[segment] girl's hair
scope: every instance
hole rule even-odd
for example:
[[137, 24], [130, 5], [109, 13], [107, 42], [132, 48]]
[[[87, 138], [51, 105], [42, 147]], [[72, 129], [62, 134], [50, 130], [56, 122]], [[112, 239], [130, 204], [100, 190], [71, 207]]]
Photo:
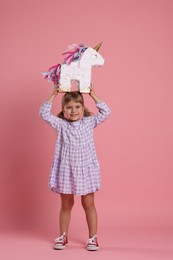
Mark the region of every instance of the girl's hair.
[[81, 104], [84, 108], [84, 117], [87, 117], [93, 115], [93, 113], [88, 110], [84, 105], [84, 99], [82, 95], [79, 91], [72, 91], [74, 92], [69, 92], [65, 94], [62, 98], [62, 111], [56, 116], [63, 119], [67, 119], [64, 116], [63, 110], [65, 105], [69, 102], [72, 101], [81, 103]]

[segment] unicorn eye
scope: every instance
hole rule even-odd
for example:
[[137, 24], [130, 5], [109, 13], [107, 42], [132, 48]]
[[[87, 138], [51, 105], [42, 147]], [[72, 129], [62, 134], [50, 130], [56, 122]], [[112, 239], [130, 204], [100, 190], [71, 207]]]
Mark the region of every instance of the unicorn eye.
[[96, 58], [99, 56], [96, 54], [95, 54], [91, 57]]

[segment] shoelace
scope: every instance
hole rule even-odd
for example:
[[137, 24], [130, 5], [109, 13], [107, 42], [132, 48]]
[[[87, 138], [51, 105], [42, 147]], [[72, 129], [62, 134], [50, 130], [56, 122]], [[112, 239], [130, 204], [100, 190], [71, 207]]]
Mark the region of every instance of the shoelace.
[[66, 240], [65, 233], [64, 231], [63, 235], [62, 235], [59, 237], [55, 239], [56, 244], [57, 243], [60, 242], [64, 242], [65, 238]]
[[88, 240], [88, 244], [96, 244], [97, 242], [97, 235], [94, 235], [93, 237]]

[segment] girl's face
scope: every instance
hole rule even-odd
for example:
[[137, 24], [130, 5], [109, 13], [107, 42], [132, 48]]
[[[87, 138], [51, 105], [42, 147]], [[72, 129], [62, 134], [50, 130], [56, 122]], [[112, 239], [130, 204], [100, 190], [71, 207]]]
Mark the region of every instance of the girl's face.
[[77, 102], [70, 100], [72, 101], [70, 101], [65, 105], [63, 110], [64, 116], [67, 120], [73, 121], [77, 121], [81, 119], [83, 116], [84, 112], [84, 108], [81, 103]]

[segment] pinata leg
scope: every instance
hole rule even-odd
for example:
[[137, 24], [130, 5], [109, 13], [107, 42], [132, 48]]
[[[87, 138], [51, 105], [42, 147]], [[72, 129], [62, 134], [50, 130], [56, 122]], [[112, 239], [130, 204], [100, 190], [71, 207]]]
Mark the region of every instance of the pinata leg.
[[63, 80], [65, 79], [61, 80], [60, 79], [60, 84], [61, 84], [59, 88], [59, 92], [70, 92], [71, 90], [71, 82], [68, 80]]
[[80, 94], [81, 93], [90, 93], [90, 79], [86, 79], [84, 80], [85, 79], [80, 80], [79, 87]]

